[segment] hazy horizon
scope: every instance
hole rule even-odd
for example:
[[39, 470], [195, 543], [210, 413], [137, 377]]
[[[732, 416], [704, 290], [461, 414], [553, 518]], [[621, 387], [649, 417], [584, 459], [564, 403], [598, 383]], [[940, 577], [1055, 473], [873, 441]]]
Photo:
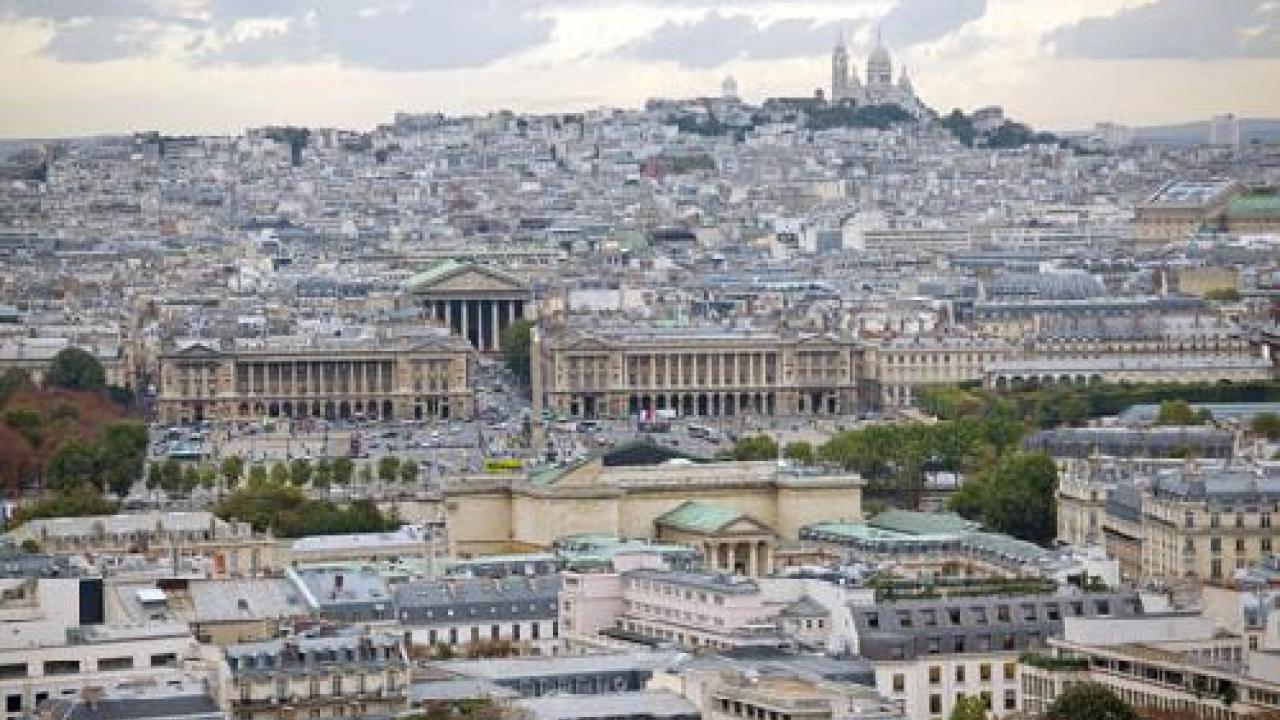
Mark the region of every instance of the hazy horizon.
[[947, 0], [688, 0], [349, 0], [121, 0], [109, 4], [71, 0], [0, 0], [0, 77], [9, 93], [0, 121], [0, 137], [25, 139], [120, 134], [146, 129], [178, 134], [235, 134], [249, 127], [280, 124], [368, 129], [399, 111], [480, 114], [503, 109], [540, 113], [641, 106], [646, 99], [717, 94], [722, 78], [733, 74], [746, 101], [808, 94], [829, 84], [829, 54], [839, 34], [847, 35], [854, 66], [861, 73], [879, 28], [898, 68], [906, 64], [918, 95], [938, 112], [1001, 104], [1010, 116], [1046, 130], [1081, 130], [1105, 120], [1138, 126], [1192, 123], [1226, 111], [1243, 118], [1280, 118], [1280, 3], [1275, 0]]

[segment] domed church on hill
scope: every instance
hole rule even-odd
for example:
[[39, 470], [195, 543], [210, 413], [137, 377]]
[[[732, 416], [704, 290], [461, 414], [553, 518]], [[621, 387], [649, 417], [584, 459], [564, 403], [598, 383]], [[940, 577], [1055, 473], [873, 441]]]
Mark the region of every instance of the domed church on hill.
[[849, 102], [859, 106], [870, 105], [896, 105], [917, 118], [926, 114], [927, 108], [916, 96], [911, 82], [904, 67], [896, 84], [893, 80], [893, 61], [877, 30], [875, 45], [867, 59], [865, 84], [861, 81], [855, 68], [851, 62], [847, 44], [842, 33], [832, 53], [831, 68], [832, 74], [830, 100], [832, 104]]

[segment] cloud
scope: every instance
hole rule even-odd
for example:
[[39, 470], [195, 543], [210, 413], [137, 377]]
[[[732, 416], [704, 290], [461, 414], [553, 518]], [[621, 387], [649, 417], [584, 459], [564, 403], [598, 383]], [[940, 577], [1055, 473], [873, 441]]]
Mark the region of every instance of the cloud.
[[1280, 58], [1280, 3], [1273, 0], [1157, 0], [1149, 4], [1127, 9], [1109, 17], [1087, 19], [1052, 33], [1048, 38], [1049, 45], [1058, 56], [1094, 59], [1187, 59], [1206, 60], [1240, 58]]
[[904, 47], [939, 39], [970, 22], [981, 18], [986, 12], [987, 0], [899, 0], [879, 23], [886, 42], [896, 47]]
[[[180, 59], [200, 65], [253, 66], [331, 61], [345, 66], [378, 70], [417, 71], [479, 67], [548, 41], [555, 21], [537, 14], [542, 3], [536, 0], [213, 0], [181, 3], [141, 0], [110, 2], [77, 2], [73, 0], [0, 0], [0, 22], [31, 20], [52, 24], [53, 36], [42, 53], [63, 61], [90, 62], [142, 56], [152, 53], [168, 34], [184, 32], [195, 37], [184, 44], [188, 52]], [[247, 34], [238, 30], [261, 20], [272, 23], [273, 31]]]
[[852, 30], [864, 21], [854, 19], [822, 22], [798, 18], [779, 20], [761, 25], [747, 15], [724, 15], [713, 11], [696, 20], [686, 22], [668, 21], [643, 38], [623, 46], [619, 51], [623, 56], [643, 61], [673, 61], [683, 67], [699, 69], [713, 68], [738, 59], [767, 60], [809, 56], [827, 52], [834, 44], [840, 32]]

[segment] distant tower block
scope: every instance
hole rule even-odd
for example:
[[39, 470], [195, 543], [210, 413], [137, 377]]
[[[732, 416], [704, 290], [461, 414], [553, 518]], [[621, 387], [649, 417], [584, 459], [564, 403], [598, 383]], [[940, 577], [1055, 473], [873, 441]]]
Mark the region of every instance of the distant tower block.
[[739, 100], [739, 95], [738, 84], [734, 76], [729, 75], [722, 81], [721, 88], [721, 95], [724, 100], [735, 101]]
[[1241, 141], [1241, 132], [1239, 119], [1232, 113], [1215, 115], [1211, 120], [1209, 127], [1209, 145], [1239, 148]]

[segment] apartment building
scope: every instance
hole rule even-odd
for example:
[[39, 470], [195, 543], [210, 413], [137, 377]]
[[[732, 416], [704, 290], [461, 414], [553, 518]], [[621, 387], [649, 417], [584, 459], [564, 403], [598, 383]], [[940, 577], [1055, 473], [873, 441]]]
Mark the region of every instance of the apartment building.
[[219, 702], [235, 720], [286, 720], [299, 716], [315, 718], [364, 718], [392, 716], [409, 710], [409, 661], [404, 647], [398, 635], [387, 633], [341, 634], [279, 639], [230, 645], [222, 650], [218, 674]]
[[26, 522], [5, 534], [15, 546], [31, 540], [48, 553], [78, 555], [114, 555], [147, 554], [169, 557], [206, 559], [210, 561], [210, 571], [216, 576], [253, 576], [264, 570], [281, 567], [278, 544], [268, 535], [254, 532], [248, 523], [224, 521], [208, 511], [153, 512], [96, 516], [41, 518]]
[[497, 578], [451, 578], [410, 582], [397, 587], [394, 594], [396, 619], [403, 628], [408, 642], [424, 650], [436, 650], [446, 646], [454, 653], [482, 650], [487, 644], [500, 645], [514, 653], [524, 655], [552, 655], [558, 653], [562, 644], [559, 614], [561, 579], [558, 575]]
[[100, 578], [42, 577], [38, 574], [0, 578], [0, 697], [4, 698], [4, 719], [17, 720], [29, 717], [38, 705], [50, 699], [75, 699], [86, 686], [107, 689], [133, 683], [181, 681], [187, 661], [197, 657], [196, 642], [185, 624], [153, 621], [139, 624], [103, 624], [102, 584]]
[[780, 612], [788, 604], [771, 599], [758, 581], [744, 577], [713, 573], [662, 570], [654, 567], [639, 567], [621, 572], [607, 573], [566, 573], [559, 615], [566, 634], [578, 642], [608, 644], [611, 639], [626, 645], [652, 646], [666, 642], [689, 649], [705, 648], [725, 651], [744, 648], [777, 648], [784, 642], [779, 620]]
[[885, 697], [902, 702], [906, 717], [916, 720], [929, 720], [948, 716], [960, 696], [979, 696], [986, 700], [989, 708], [998, 718], [1024, 709], [1018, 681], [1018, 660], [1021, 654], [1044, 647], [1049, 638], [1060, 633], [1065, 618], [1104, 616], [1129, 617], [1143, 612], [1135, 593], [1077, 593], [1060, 595], [954, 596], [938, 599], [879, 602], [873, 606], [853, 608], [853, 621], [858, 641], [857, 652], [875, 665], [876, 687]]
[[1241, 636], [1222, 632], [1206, 617], [1186, 613], [1130, 618], [1071, 617], [1066, 620], [1061, 637], [1052, 638], [1040, 654], [1027, 656], [1020, 668], [1020, 686], [1027, 712], [1041, 713], [1070, 685], [1088, 681], [1102, 684], [1139, 711], [1213, 720], [1244, 720], [1280, 710], [1280, 656], [1273, 651], [1250, 652], [1242, 647]]

